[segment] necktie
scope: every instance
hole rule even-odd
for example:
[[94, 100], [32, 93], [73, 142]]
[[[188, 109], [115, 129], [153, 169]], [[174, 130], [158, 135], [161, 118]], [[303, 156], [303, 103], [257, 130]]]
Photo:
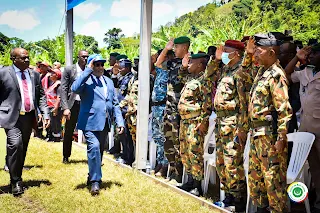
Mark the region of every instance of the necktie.
[[23, 88], [24, 99], [24, 103], [25, 111], [28, 112], [30, 111], [31, 107], [29, 94], [28, 90], [28, 86], [26, 77], [23, 71], [21, 71], [22, 84]]

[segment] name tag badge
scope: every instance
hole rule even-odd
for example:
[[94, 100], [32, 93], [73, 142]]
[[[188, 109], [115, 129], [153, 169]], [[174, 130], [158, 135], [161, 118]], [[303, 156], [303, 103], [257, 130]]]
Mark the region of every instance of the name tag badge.
[[25, 115], [25, 111], [20, 111], [20, 115]]

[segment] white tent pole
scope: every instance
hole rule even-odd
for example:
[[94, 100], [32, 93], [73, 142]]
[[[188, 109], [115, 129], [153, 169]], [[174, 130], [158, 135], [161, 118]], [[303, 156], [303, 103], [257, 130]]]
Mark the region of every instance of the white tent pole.
[[150, 77], [150, 70], [151, 44], [152, 22], [152, 14], [153, 0], [141, 0], [141, 8], [140, 31], [140, 52], [139, 59], [140, 57], [139, 66], [139, 79], [138, 102], [137, 125], [137, 133], [136, 156], [136, 161], [134, 165], [138, 169], [145, 169], [146, 167], [148, 148], [148, 128], [149, 106], [149, 99], [150, 83], [149, 85]]
[[[66, 66], [69, 66], [73, 64], [73, 9], [71, 9], [67, 11], [66, 12], [66, 23], [65, 40], [65, 62]], [[66, 10], [67, 10], [67, 2], [66, 4]]]

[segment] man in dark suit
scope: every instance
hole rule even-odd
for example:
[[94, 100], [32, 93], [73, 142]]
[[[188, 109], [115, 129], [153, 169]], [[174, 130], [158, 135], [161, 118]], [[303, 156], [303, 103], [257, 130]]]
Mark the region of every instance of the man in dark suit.
[[80, 96], [76, 94], [71, 91], [71, 86], [77, 77], [81, 75], [81, 74], [85, 69], [88, 57], [89, 56], [87, 51], [81, 50], [78, 54], [78, 62], [71, 66], [65, 67], [62, 77], [61, 82], [61, 106], [63, 111], [63, 115], [66, 117], [65, 132], [63, 140], [63, 163], [68, 163], [71, 155], [71, 151], [74, 131], [78, 118], [80, 106]]
[[32, 130], [33, 124], [36, 125], [38, 114], [38, 110], [40, 110], [44, 117], [46, 126], [48, 127], [50, 123], [48, 110], [45, 96], [40, 79], [40, 74], [29, 68], [29, 56], [27, 50], [20, 48], [15, 48], [11, 51], [10, 55], [13, 65], [0, 69], [0, 128], [4, 128], [7, 136], [7, 155], [6, 160], [8, 165], [13, 194], [18, 195], [23, 193], [22, 180], [22, 172], [30, 137]]
[[111, 126], [112, 118], [113, 117], [117, 126], [117, 130], [119, 134], [122, 134], [124, 130], [124, 123], [119, 104], [113, 83], [109, 78], [103, 75], [104, 71], [104, 63], [107, 61], [100, 55], [94, 54], [89, 57], [88, 60], [89, 65], [81, 75], [76, 80], [72, 85], [72, 92], [79, 94], [81, 99], [80, 108], [77, 127], [84, 132], [84, 135], [87, 142], [87, 151], [89, 170], [89, 175], [88, 180], [91, 184], [91, 194], [95, 195], [99, 194], [100, 187], [99, 186], [102, 176], [101, 165], [102, 157], [102, 153], [104, 149], [105, 138], [106, 138]]

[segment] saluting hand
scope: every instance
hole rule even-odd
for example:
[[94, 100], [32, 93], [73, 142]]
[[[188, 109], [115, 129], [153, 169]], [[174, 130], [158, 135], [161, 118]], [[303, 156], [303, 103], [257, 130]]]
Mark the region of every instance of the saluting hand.
[[215, 55], [216, 60], [217, 60], [221, 61], [222, 59], [222, 54], [224, 51], [223, 45], [220, 45], [217, 49]]
[[299, 60], [301, 60], [305, 61], [311, 52], [311, 48], [312, 48], [311, 46], [307, 46], [303, 48], [296, 53], [296, 57], [297, 56]]
[[157, 63], [156, 62], [159, 55], [158, 54], [158, 53], [156, 53], [152, 55], [151, 58], [151, 64]]
[[185, 54], [184, 58], [182, 60], [182, 66], [185, 68], [187, 68], [189, 63], [191, 54], [190, 53], [186, 53], [188, 54]]
[[172, 50], [174, 46], [174, 43], [172, 38], [171, 38], [168, 43], [167, 43], [165, 48], [168, 50]]
[[246, 52], [249, 54], [254, 54], [255, 48], [255, 41], [253, 37], [250, 37], [247, 43], [246, 48]]

